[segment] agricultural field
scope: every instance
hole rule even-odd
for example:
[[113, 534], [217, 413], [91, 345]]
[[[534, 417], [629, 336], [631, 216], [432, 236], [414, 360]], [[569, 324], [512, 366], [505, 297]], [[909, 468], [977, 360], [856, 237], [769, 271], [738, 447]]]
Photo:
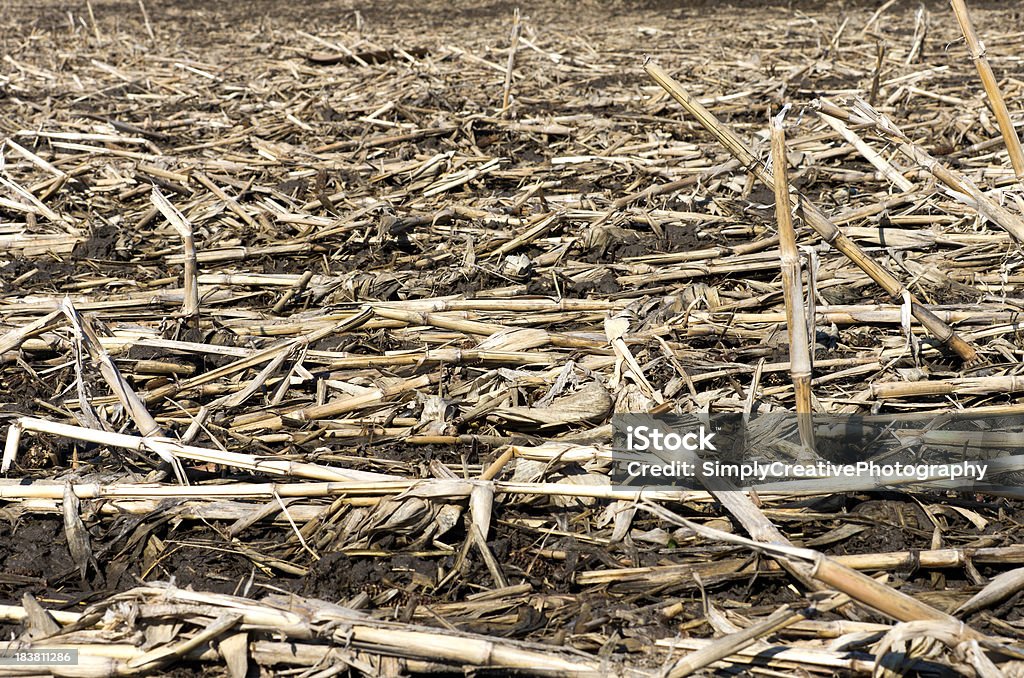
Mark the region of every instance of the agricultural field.
[[[0, 543], [0, 675], [353, 676], [1024, 675], [1024, 557], [1019, 450], [1024, 429], [1023, 257], [1024, 7], [1015, 2], [701, 1], [341, 2], [116, 0], [0, 1]], [[850, 455], [826, 443], [824, 419], [863, 438], [853, 461], [964, 462], [981, 449], [993, 474], [968, 480], [768, 477], [762, 487], [705, 472], [669, 485], [622, 479], [623, 421], [711, 421], [714, 415], [742, 432], [742, 454], [770, 447], [769, 461], [840, 463]]]

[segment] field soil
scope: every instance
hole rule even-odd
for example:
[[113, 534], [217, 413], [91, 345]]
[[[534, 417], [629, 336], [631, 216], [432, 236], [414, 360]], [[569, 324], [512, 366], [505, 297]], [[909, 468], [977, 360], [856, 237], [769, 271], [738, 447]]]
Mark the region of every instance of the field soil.
[[[762, 167], [768, 160], [768, 119], [785, 105], [790, 184], [901, 286], [894, 296], [796, 216], [805, 287], [815, 306], [810, 328], [815, 409], [833, 414], [933, 416], [974, 409], [1012, 418], [1022, 412], [1019, 249], [1024, 197], [955, 15], [946, 3], [806, 2], [421, 2], [2, 2], [0, 10], [0, 426], [7, 442], [0, 492], [0, 623], [13, 646], [78, 648], [91, 674], [312, 675], [508, 674], [649, 676], [784, 609], [804, 614], [691, 668], [711, 674], [870, 674], [876, 665], [913, 675], [985, 675], [986, 661], [1010, 671], [1022, 631], [1019, 581], [962, 609], [975, 593], [1024, 560], [1019, 482], [931, 491], [855, 486], [809, 492], [723, 492], [697, 483], [681, 491], [616, 493], [609, 478], [612, 413], [771, 412], [795, 408], [774, 195], [645, 72], [645, 63], [661, 67], [742, 139]], [[971, 2], [971, 13], [1013, 121], [1022, 123], [1024, 11], [1013, 2]], [[803, 560], [741, 540], [790, 545], [875, 578], [892, 599], [917, 601], [905, 618], [815, 577]], [[951, 187], [900, 144], [927, 154], [968, 181]], [[934, 332], [909, 317], [909, 294], [945, 328]], [[860, 143], [874, 148], [896, 179], [865, 158]], [[832, 104], [845, 134], [817, 113]], [[855, 107], [860, 98], [881, 116], [877, 125]]]

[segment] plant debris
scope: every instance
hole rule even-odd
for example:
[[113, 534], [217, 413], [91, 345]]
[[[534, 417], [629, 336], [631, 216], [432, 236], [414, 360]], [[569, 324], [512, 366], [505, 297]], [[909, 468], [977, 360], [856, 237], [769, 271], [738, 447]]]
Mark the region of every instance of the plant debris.
[[693, 674], [1016, 675], [1022, 666], [1020, 491], [923, 493], [853, 487], [842, 493], [741, 492], [725, 481], [690, 489], [622, 489], [609, 477], [613, 413], [805, 412], [1023, 415], [1020, 241], [1024, 234], [1020, 7], [991, 1], [915, 7], [906, 3], [740, 2], [306, 3], [43, 0], [0, 9], [0, 425], [5, 439], [0, 484], [0, 609], [8, 652], [52, 652], [43, 665], [0, 665], [0, 675], [407, 675], [430, 674], [681, 676]]

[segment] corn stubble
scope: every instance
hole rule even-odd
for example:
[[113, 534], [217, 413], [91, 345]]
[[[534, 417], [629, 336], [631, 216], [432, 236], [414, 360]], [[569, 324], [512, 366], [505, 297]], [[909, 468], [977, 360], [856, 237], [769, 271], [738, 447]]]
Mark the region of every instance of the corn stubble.
[[[651, 10], [562, 2], [491, 8], [457, 4], [332, 11], [296, 4], [261, 18], [239, 3], [71, 7], [44, 0], [0, 12], [3, 53], [0, 186], [0, 421], [4, 431], [0, 510], [17, 529], [4, 534], [1, 618], [13, 629], [12, 647], [78, 651], [77, 666], [0, 667], [1, 675], [159, 675], [190, 665], [232, 675], [417, 675], [484, 672], [505, 675], [642, 677], [760, 673], [1011, 675], [1024, 655], [1013, 608], [1024, 585], [1018, 486], [968, 494], [878, 493], [874, 481], [848, 477], [823, 490], [796, 479], [745, 492], [727, 479], [701, 475], [692, 488], [624, 488], [611, 483], [613, 413], [797, 412], [801, 459], [821, 448], [811, 414], [900, 414], [916, 422], [901, 435], [940, 450], [965, 445], [967, 434], [934, 426], [964, 413], [1021, 416], [1020, 309], [1024, 155], [1017, 138], [1021, 33], [994, 29], [1012, 10], [905, 8], [891, 0], [879, 7]], [[1019, 455], [992, 461], [1004, 473], [1024, 473]], [[987, 438], [997, 449], [1016, 450], [1018, 434]]]

